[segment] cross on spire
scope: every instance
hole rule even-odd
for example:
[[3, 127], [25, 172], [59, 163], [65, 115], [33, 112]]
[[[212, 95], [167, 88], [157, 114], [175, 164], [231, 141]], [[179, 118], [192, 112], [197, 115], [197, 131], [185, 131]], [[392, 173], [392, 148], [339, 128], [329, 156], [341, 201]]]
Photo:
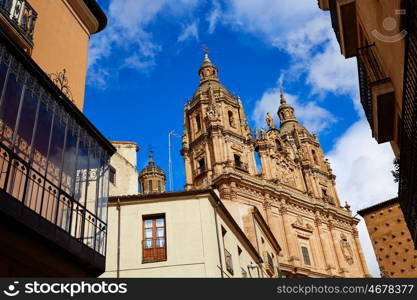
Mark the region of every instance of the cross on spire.
[[205, 44], [203, 44], [202, 47], [202, 51], [206, 54], [208, 55], [210, 51], [209, 50], [208, 46]]

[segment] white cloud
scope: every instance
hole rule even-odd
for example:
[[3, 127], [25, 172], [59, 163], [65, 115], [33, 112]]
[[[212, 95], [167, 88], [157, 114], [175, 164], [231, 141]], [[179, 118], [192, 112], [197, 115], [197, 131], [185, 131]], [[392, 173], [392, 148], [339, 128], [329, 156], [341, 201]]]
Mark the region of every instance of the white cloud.
[[[371, 132], [367, 121], [362, 120], [353, 124], [336, 142], [335, 146], [327, 155], [332, 166], [334, 174], [337, 176], [336, 181], [338, 193], [342, 203], [346, 201], [352, 206], [352, 210], [356, 211], [386, 200], [396, 197], [398, 188], [390, 171], [393, 169], [393, 162], [394, 156], [389, 144], [378, 145], [376, 141], [371, 137]], [[358, 226], [361, 242], [370, 270], [374, 276], [379, 276], [379, 270], [368, 232], [363, 220]]]
[[208, 33], [210, 34], [214, 33], [217, 24], [221, 16], [222, 12], [220, 5], [220, 4], [217, 0], [213, 0], [212, 5], [212, 9], [208, 15], [207, 15], [206, 19], [209, 24]]
[[[319, 106], [313, 101], [301, 104], [297, 96], [285, 93], [287, 103], [291, 104], [295, 110], [296, 117], [309, 131], [317, 133], [327, 128], [337, 121], [336, 119], [330, 112]], [[280, 124], [276, 113], [280, 104], [280, 93], [278, 89], [270, 89], [263, 94], [260, 100], [256, 102], [252, 117], [257, 127], [265, 126], [265, 116], [268, 111], [274, 118], [277, 124]]]
[[122, 54], [117, 59], [122, 61], [112, 61], [113, 67], [124, 67], [128, 66], [145, 72], [152, 68], [155, 64], [156, 55], [162, 48], [154, 39], [147, 27], [159, 16], [168, 17], [179, 22], [185, 16], [189, 16], [201, 1], [197, 0], [179, 0], [175, 1], [163, 0], [111, 0], [107, 11], [108, 21], [108, 27], [102, 32], [92, 36], [89, 49], [89, 83], [100, 83], [100, 85], [104, 85], [107, 78], [96, 78], [104, 73], [110, 74], [109, 70], [101, 64], [113, 54], [115, 50], [119, 50]]
[[186, 40], [191, 39], [199, 40], [198, 27], [198, 23], [199, 22], [195, 21], [194, 22], [185, 27], [181, 34], [179, 35], [177, 40], [178, 42], [182, 42]]

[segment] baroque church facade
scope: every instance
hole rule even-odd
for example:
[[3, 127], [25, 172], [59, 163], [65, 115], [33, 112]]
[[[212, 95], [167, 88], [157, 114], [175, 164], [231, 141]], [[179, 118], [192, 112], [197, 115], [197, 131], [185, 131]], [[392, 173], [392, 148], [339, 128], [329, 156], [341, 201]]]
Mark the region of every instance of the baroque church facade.
[[[255, 207], [259, 210], [282, 248], [279, 259], [282, 274], [287, 277], [370, 277], [359, 239], [357, 227], [359, 220], [353, 217], [348, 204], [342, 206], [335, 187], [335, 176], [328, 161], [325, 157], [317, 137], [298, 122], [294, 108], [288, 104], [282, 91], [280, 102], [277, 98], [277, 113], [281, 124], [277, 128], [272, 117], [268, 112], [266, 119], [268, 129], [255, 130], [253, 135], [246, 118], [241, 99], [230, 93], [220, 82], [217, 69], [211, 61], [206, 52], [202, 66], [199, 70], [200, 84], [192, 99], [186, 103], [184, 110], [184, 131], [181, 153], [184, 159], [186, 176], [185, 191], [206, 189], [215, 186], [220, 191], [220, 198], [241, 228], [250, 235], [252, 226], [250, 212]], [[255, 155], [258, 155], [261, 172], [259, 171]]]

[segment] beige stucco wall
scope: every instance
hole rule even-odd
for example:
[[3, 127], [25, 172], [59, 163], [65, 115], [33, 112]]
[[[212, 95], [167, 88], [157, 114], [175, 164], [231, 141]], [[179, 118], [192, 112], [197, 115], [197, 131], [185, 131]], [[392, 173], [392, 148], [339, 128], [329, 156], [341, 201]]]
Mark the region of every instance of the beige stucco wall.
[[111, 166], [116, 169], [115, 183], [109, 183], [109, 196], [130, 195], [139, 193], [138, 192], [139, 187], [138, 182], [138, 178], [139, 174], [136, 168], [137, 166], [137, 151], [138, 149], [136, 143], [122, 142], [112, 142], [112, 143], [118, 151], [111, 157], [110, 164]]
[[66, 0], [30, 0], [30, 4], [38, 13], [34, 34], [34, 45], [30, 55], [42, 69], [47, 73], [61, 72], [65, 68], [75, 105], [81, 110], [83, 109], [88, 53], [88, 45], [90, 34], [86, 27]]
[[[206, 196], [171, 199], [141, 200], [131, 204], [125, 204], [121, 206], [120, 265], [120, 277], [221, 277], [220, 266], [213, 205], [208, 195]], [[142, 216], [164, 213], [166, 218], [167, 260], [160, 262], [142, 263]], [[248, 246], [244, 244], [243, 240], [223, 214], [218, 213], [218, 231], [225, 277], [233, 277], [225, 270], [224, 259], [224, 245], [232, 255], [234, 270], [234, 277], [241, 277], [240, 266], [244, 267], [251, 263], [256, 261], [254, 256], [247, 250]], [[106, 271], [101, 277], [116, 277], [117, 263], [117, 250], [118, 212], [114, 204], [109, 206], [107, 255], [106, 259]], [[224, 244], [221, 234], [221, 226], [227, 231]], [[257, 277], [256, 270], [251, 270], [251, 276]], [[238, 253], [238, 246], [243, 250], [239, 257]]]

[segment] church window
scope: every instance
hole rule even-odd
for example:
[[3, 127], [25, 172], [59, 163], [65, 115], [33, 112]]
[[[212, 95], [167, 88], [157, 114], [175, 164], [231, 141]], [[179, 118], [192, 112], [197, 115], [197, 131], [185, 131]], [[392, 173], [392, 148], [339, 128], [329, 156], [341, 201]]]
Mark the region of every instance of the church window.
[[200, 171], [200, 172], [204, 172], [206, 168], [205, 167], [205, 159], [203, 158], [199, 160], [198, 163], [198, 167]]
[[229, 125], [234, 128], [235, 126], [235, 122], [234, 118], [233, 113], [232, 111], [228, 111], [228, 115]]
[[116, 169], [114, 167], [110, 166], [109, 167], [109, 181], [113, 184], [117, 183], [116, 182]]
[[239, 155], [235, 154], [234, 157], [235, 166], [238, 167], [242, 166], [241, 165], [241, 159]]
[[143, 241], [142, 245], [143, 257], [142, 256], [143, 262], [150, 262], [166, 260], [167, 259], [166, 238], [166, 234], [165, 215], [143, 216]]
[[158, 180], [158, 191], [161, 192], [161, 181]]
[[301, 247], [304, 263], [307, 265], [311, 265], [311, 262], [309, 254], [308, 248], [304, 246]]
[[201, 124], [200, 115], [197, 115], [195, 118], [197, 131], [200, 131], [201, 129]]
[[318, 160], [316, 152], [313, 148], [312, 150], [312, 154], [313, 158], [315, 164], [318, 164]]
[[149, 180], [148, 184], [148, 188], [149, 192], [152, 192], [153, 188], [152, 187], [152, 180]]

